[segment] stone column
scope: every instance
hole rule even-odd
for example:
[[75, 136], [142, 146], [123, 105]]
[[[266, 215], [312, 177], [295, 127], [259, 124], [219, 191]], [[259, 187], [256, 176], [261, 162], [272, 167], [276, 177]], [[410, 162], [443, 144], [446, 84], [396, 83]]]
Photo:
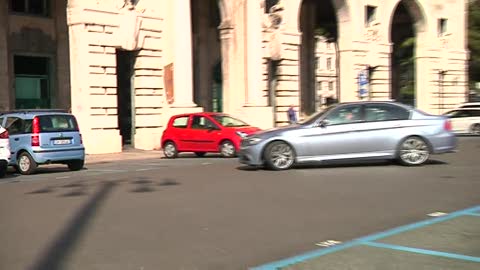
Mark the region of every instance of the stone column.
[[191, 23], [190, 0], [175, 0], [174, 3], [174, 103], [171, 107], [196, 107], [196, 105], [193, 101], [193, 78], [192, 55], [192, 34]]
[[260, 5], [258, 0], [247, 0], [246, 7], [246, 31], [247, 33], [245, 37], [247, 40], [247, 63], [246, 67], [247, 83], [246, 106], [264, 106], [265, 104], [261, 86], [262, 80], [262, 36], [261, 38], [262, 24], [259, 9]]
[[340, 77], [337, 81], [337, 83], [340, 83], [340, 91], [339, 102], [343, 102], [358, 101], [358, 90], [357, 79], [358, 73], [355, 69], [355, 63], [354, 65], [355, 57], [355, 52], [351, 50], [340, 50], [340, 51], [337, 57], [340, 57]]
[[[69, 24], [69, 39], [71, 86], [71, 112], [75, 115], [83, 133], [89, 133], [91, 129], [90, 109], [89, 104], [90, 104], [89, 87], [87, 78], [89, 77], [88, 68], [88, 46], [86, 34], [85, 24], [80, 23], [78, 24]], [[75, 13], [71, 10], [69, 10], [70, 13]], [[70, 19], [73, 17], [71, 14]]]
[[[237, 75], [236, 80], [241, 80], [243, 76], [247, 79], [245, 85], [246, 89], [244, 106], [235, 110], [235, 115], [246, 120], [250, 124], [264, 129], [272, 127], [274, 123], [272, 109], [272, 107], [268, 107], [266, 103], [267, 99], [263, 95], [263, 88], [267, 87], [261, 87], [263, 70], [262, 63], [262, 20], [263, 10], [261, 10], [260, 0], [247, 0], [240, 16], [243, 20], [238, 21], [243, 23], [237, 28], [239, 33], [243, 33], [244, 37], [238, 37], [238, 40], [243, 40], [244, 47], [239, 46], [244, 53], [245, 62], [243, 69], [236, 71]], [[235, 53], [230, 47], [228, 54], [229, 61], [233, 61]], [[239, 88], [234, 82], [229, 82], [232, 86], [230, 90]], [[236, 63], [230, 63], [230, 72], [232, 72], [232, 67]], [[229, 46], [223, 43], [228, 40], [222, 40], [222, 46]], [[228, 43], [233, 42], [229, 39]]]
[[435, 70], [431, 70], [428, 68], [431, 58], [427, 52], [423, 50], [416, 50], [415, 77], [416, 81], [415, 90], [415, 107], [416, 107], [426, 112], [435, 114], [439, 113], [437, 106], [432, 104], [438, 104], [438, 73], [435, 73]]

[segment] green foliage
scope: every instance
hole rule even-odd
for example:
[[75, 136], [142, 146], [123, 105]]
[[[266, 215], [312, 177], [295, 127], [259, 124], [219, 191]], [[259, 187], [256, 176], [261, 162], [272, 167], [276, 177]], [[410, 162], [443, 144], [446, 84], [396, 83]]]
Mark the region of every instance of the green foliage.
[[471, 84], [476, 81], [480, 81], [480, 0], [470, 1], [469, 7], [468, 30], [468, 47], [470, 51], [469, 74], [469, 79]]
[[413, 105], [414, 101], [415, 89], [415, 76], [414, 72], [415, 62], [415, 56], [414, 54], [416, 39], [415, 37], [410, 37], [405, 39], [399, 44], [395, 44], [394, 57], [393, 61], [398, 64], [398, 77], [400, 90], [399, 97], [399, 101], [403, 103]]
[[322, 26], [317, 26], [314, 30], [314, 36], [322, 36], [331, 42], [336, 42], [337, 40], [337, 34], [336, 25], [335, 23], [331, 23], [329, 24], [325, 24]]

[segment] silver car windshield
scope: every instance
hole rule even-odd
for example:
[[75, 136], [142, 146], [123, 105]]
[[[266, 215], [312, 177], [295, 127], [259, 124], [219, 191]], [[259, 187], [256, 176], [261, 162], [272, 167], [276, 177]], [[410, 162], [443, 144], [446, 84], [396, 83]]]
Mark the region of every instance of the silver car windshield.
[[308, 125], [313, 124], [321, 117], [331, 110], [337, 106], [335, 105], [331, 105], [323, 110], [315, 113], [312, 115], [300, 121], [299, 120], [299, 124], [304, 125]]

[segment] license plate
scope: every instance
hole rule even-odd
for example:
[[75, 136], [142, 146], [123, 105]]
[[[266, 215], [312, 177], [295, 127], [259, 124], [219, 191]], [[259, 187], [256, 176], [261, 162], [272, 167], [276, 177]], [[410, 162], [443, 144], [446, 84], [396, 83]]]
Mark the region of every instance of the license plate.
[[71, 144], [71, 140], [67, 139], [56, 139], [58, 140], [54, 140], [53, 143], [55, 145], [62, 145]]

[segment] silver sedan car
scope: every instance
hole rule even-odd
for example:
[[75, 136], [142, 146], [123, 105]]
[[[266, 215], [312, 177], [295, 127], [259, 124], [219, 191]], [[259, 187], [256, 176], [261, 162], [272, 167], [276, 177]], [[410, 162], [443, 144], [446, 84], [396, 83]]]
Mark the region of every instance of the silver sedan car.
[[274, 170], [283, 170], [291, 168], [295, 164], [341, 160], [354, 160], [391, 159], [398, 160], [401, 164], [409, 166], [422, 165], [429, 159], [430, 155], [451, 152], [455, 150], [457, 142], [455, 135], [451, 131], [451, 123], [447, 117], [430, 115], [409, 106], [393, 102], [381, 102], [362, 102], [342, 103], [331, 106], [322, 111], [315, 114], [298, 124], [262, 131], [246, 137], [242, 141], [239, 156], [239, 162], [254, 166], [266, 166]]

